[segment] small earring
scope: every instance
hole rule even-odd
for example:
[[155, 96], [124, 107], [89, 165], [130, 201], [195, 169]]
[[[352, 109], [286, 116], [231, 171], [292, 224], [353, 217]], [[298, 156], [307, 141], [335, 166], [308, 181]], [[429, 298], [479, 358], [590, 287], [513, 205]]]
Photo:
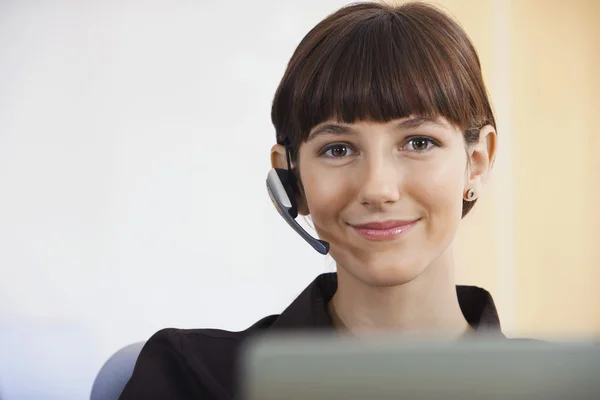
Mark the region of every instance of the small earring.
[[476, 199], [476, 192], [474, 188], [469, 188], [466, 193], [466, 197], [465, 200], [468, 201], [472, 201]]

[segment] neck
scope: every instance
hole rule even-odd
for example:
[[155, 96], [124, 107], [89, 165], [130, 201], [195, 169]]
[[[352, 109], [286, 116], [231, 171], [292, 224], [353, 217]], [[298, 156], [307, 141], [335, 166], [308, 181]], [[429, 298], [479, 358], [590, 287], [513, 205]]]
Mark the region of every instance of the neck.
[[417, 278], [400, 286], [384, 287], [375, 287], [359, 280], [338, 265], [338, 288], [328, 306], [333, 323], [336, 328], [356, 333], [400, 331], [407, 334], [429, 334], [446, 338], [458, 338], [468, 333], [471, 329], [464, 317], [459, 305], [454, 278], [454, 268], [451, 248]]

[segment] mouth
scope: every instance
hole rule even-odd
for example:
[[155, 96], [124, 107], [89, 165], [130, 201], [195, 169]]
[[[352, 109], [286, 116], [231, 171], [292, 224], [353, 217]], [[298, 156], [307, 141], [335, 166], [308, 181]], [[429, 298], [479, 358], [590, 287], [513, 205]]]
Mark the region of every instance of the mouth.
[[420, 219], [406, 220], [392, 220], [380, 222], [373, 222], [357, 225], [350, 224], [355, 231], [362, 236], [370, 240], [385, 241], [394, 239], [408, 232]]

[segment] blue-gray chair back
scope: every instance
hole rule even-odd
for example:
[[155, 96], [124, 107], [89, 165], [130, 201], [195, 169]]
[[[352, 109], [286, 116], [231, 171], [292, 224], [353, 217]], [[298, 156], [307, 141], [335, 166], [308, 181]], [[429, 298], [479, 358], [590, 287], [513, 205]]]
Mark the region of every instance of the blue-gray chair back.
[[90, 400], [117, 400], [131, 376], [137, 359], [145, 343], [143, 342], [137, 342], [129, 345], [119, 350], [108, 359], [102, 367], [97, 375], [92, 388]]

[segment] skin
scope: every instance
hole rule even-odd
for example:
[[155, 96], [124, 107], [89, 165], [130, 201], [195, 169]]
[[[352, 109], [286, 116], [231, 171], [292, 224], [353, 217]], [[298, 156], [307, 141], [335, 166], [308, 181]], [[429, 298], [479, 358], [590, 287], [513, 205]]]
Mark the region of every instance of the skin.
[[[302, 185], [297, 197], [300, 215], [310, 215], [319, 237], [331, 244], [330, 254], [337, 264], [338, 288], [328, 306], [333, 322], [338, 328], [356, 333], [375, 331], [431, 332], [441, 336], [455, 338], [465, 334], [470, 328], [460, 309], [456, 292], [454, 274], [453, 242], [461, 219], [462, 203], [468, 189], [473, 188], [478, 196], [488, 176], [496, 148], [496, 131], [489, 125], [481, 129], [479, 143], [467, 146], [460, 130], [441, 117], [434, 120], [410, 117], [383, 123], [361, 121], [351, 124], [328, 121], [313, 128], [307, 140], [300, 145], [297, 166]], [[409, 230], [391, 240], [373, 240], [360, 235], [354, 226], [371, 222], [380, 222], [390, 220], [416, 221]], [[272, 166], [286, 169], [285, 148], [280, 145], [274, 145], [271, 152]]]

